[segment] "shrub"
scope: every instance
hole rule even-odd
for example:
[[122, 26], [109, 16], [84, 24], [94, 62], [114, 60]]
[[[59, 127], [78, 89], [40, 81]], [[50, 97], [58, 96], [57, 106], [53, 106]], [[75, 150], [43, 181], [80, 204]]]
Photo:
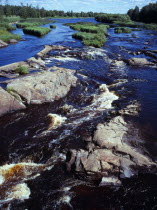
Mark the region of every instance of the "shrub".
[[129, 27], [135, 28], [140, 27], [140, 26], [136, 24], [132, 21], [124, 22], [118, 21], [114, 21], [114, 24], [121, 26], [122, 26], [126, 27], [124, 26]]
[[131, 33], [133, 31], [131, 29], [124, 27], [116, 27], [114, 30], [115, 33]]
[[45, 35], [51, 31], [49, 28], [44, 27], [40, 27], [34, 26], [35, 27], [31, 27], [23, 28], [23, 32], [27, 34], [38, 36], [40, 37]]
[[55, 29], [57, 27], [54, 25], [50, 25], [50, 29], [51, 28]]
[[29, 67], [25, 66], [22, 65], [18, 67], [14, 70], [16, 73], [22, 74], [26, 74], [29, 73], [28, 68]]

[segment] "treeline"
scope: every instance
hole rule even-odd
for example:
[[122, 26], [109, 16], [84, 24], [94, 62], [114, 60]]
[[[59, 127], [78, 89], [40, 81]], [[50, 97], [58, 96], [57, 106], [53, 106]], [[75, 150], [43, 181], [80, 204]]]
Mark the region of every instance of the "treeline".
[[130, 9], [127, 14], [129, 15], [132, 20], [137, 21], [148, 23], [157, 23], [157, 3], [151, 3], [147, 5], [141, 8], [141, 9], [140, 11], [139, 7], [136, 6], [135, 9]]
[[5, 15], [5, 16], [9, 17], [10, 16], [19, 16], [22, 18], [35, 18], [52, 17], [58, 16], [65, 17], [94, 17], [99, 14], [98, 13], [92, 12], [79, 12], [81, 13], [71, 11], [67, 12], [54, 10], [45, 10], [44, 8], [34, 7], [32, 5], [28, 5], [28, 3], [25, 7], [22, 3], [21, 6], [16, 6], [7, 4], [5, 5], [0, 4], [0, 15], [1, 17]]

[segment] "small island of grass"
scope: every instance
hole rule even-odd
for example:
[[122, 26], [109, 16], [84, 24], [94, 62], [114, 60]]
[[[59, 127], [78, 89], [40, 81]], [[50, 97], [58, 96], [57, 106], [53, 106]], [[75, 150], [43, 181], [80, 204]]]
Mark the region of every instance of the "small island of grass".
[[46, 27], [39, 27], [35, 26], [33, 27], [29, 27], [23, 28], [23, 32], [26, 34], [34, 35], [35, 36], [39, 36], [40, 37], [45, 35], [51, 31], [51, 29]]
[[74, 33], [72, 36], [73, 38], [81, 40], [84, 45], [98, 47], [98, 48], [104, 46], [102, 45], [106, 42], [107, 30], [109, 27], [108, 25], [96, 24], [88, 22], [77, 22], [79, 23], [71, 24], [65, 24], [65, 25], [71, 26], [69, 27], [75, 30], [80, 31], [80, 33]]
[[129, 28], [123, 27], [116, 27], [114, 30], [115, 33], [131, 33], [133, 31]]

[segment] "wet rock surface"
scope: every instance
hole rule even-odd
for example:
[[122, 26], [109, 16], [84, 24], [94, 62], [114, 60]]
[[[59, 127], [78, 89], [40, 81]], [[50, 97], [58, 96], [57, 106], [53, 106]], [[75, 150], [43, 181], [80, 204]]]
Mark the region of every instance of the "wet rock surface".
[[9, 45], [7, 43], [2, 41], [1, 39], [0, 42], [0, 48], [7, 47]]
[[134, 128], [125, 121], [123, 117], [118, 116], [111, 119], [108, 123], [102, 124], [98, 124], [94, 133], [93, 136], [85, 137], [84, 140], [86, 143], [86, 149], [74, 150], [70, 150], [67, 156], [68, 161], [67, 164], [67, 170], [72, 171], [76, 174], [81, 177], [92, 179], [100, 181], [102, 179], [101, 185], [102, 184], [106, 185], [111, 184], [120, 184], [122, 178], [128, 178], [139, 173], [143, 170], [150, 171], [156, 167], [156, 163], [153, 162], [148, 156], [144, 154], [137, 148], [132, 145], [140, 141], [138, 134], [132, 131], [136, 128]]
[[128, 65], [142, 67], [140, 66], [145, 66], [152, 65], [151, 61], [150, 63], [146, 58], [131, 58], [127, 60], [124, 61], [128, 64]]

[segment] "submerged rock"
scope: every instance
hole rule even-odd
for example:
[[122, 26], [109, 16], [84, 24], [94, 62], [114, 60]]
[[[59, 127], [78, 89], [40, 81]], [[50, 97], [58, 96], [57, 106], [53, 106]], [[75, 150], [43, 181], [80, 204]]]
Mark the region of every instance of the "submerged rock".
[[83, 178], [87, 177], [91, 179], [102, 180], [100, 185], [109, 184], [116, 184], [114, 185], [120, 184], [122, 178], [128, 178], [138, 173], [141, 169], [145, 169], [148, 171], [156, 165], [150, 158], [143, 154], [138, 149], [131, 146], [131, 141], [133, 142], [137, 140], [137, 136], [133, 136], [133, 134], [131, 139], [130, 136], [130, 128], [128, 124], [124, 121], [123, 117], [118, 116], [114, 118], [107, 123], [103, 124], [98, 124], [93, 136], [89, 138], [85, 139], [87, 145], [86, 149], [70, 150], [67, 156], [67, 171], [74, 171], [74, 173], [80, 176], [84, 175]]
[[124, 61], [129, 65], [134, 66], [145, 66], [152, 65], [151, 61], [150, 63], [146, 58], [131, 58], [127, 60]]

